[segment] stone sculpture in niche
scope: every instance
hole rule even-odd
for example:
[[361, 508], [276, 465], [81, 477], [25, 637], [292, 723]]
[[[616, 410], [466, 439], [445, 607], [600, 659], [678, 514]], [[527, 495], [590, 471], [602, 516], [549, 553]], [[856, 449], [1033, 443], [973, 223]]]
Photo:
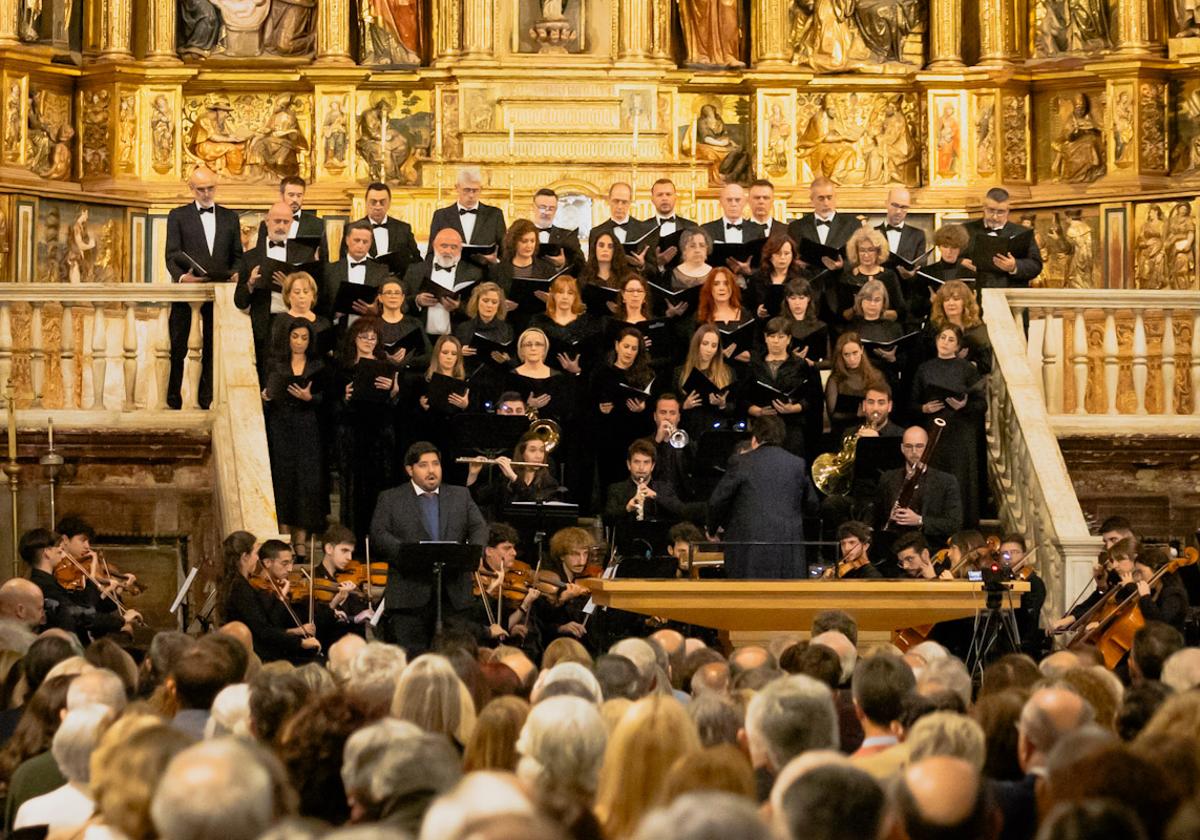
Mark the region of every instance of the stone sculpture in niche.
[[1037, 30], [1033, 39], [1035, 55], [1045, 57], [1074, 54], [1090, 54], [1113, 48], [1111, 14], [1106, 0], [1039, 0], [1035, 9], [1035, 18]]
[[185, 148], [197, 161], [232, 179], [253, 182], [271, 182], [290, 175], [307, 175], [311, 115], [309, 102], [301, 95], [286, 93], [273, 97], [256, 94], [241, 94], [231, 103], [227, 96], [187, 97], [184, 107], [184, 124], [180, 132], [186, 136]]
[[1172, 37], [1193, 37], [1200, 36], [1200, 4], [1195, 0], [1175, 0], [1171, 3], [1172, 21]]
[[174, 121], [169, 99], [166, 94], [159, 94], [154, 98], [150, 120], [151, 132], [151, 161], [153, 169], [161, 175], [171, 171], [175, 144], [175, 134]]
[[1052, 177], [1056, 180], [1067, 183], [1085, 183], [1095, 180], [1105, 173], [1104, 154], [1104, 137], [1092, 117], [1090, 99], [1086, 93], [1078, 93], [1069, 99], [1063, 98], [1059, 100], [1061, 127], [1051, 145], [1053, 155], [1051, 167]]
[[920, 0], [794, 0], [791, 42], [794, 62], [818, 72], [843, 72], [889, 63], [905, 62], [903, 51], [904, 42], [923, 19], [923, 5]]
[[1078, 208], [1069, 208], [1064, 213], [1067, 220], [1065, 224], [1059, 221], [1068, 252], [1068, 260], [1065, 274], [1064, 283], [1067, 288], [1088, 289], [1094, 287], [1095, 259], [1094, 235], [1090, 225], [1082, 219], [1082, 211]]
[[196, 59], [212, 55], [239, 58], [264, 56], [299, 57], [312, 53], [315, 45], [316, 0], [195, 0], [179, 0], [178, 50], [181, 57]]
[[1165, 225], [1164, 212], [1158, 204], [1152, 204], [1147, 208], [1146, 217], [1138, 234], [1134, 252], [1135, 284], [1136, 288], [1154, 290], [1162, 288], [1165, 278]]
[[216, 47], [221, 35], [221, 17], [217, 9], [210, 0], [178, 0], [178, 52], [182, 58], [201, 58], [210, 54]]
[[375, 65], [415, 66], [420, 64], [422, 20], [421, 0], [362, 0], [360, 17], [361, 31], [360, 63]]
[[66, 95], [42, 91], [31, 91], [27, 120], [26, 157], [28, 168], [41, 177], [51, 180], [66, 180], [71, 176], [73, 160], [72, 145], [75, 135], [70, 118], [70, 99]]
[[188, 150], [211, 170], [219, 174], [241, 175], [245, 170], [247, 138], [236, 133], [230, 123], [233, 108], [227, 97], [215, 96], [204, 106], [203, 113], [194, 122], [188, 137]]
[[322, 126], [322, 141], [324, 145], [325, 165], [327, 169], [333, 172], [339, 172], [345, 168], [348, 145], [347, 122], [342, 99], [330, 100], [328, 112]]
[[1173, 290], [1188, 290], [1196, 288], [1197, 282], [1195, 274], [1196, 264], [1196, 241], [1195, 220], [1192, 215], [1191, 205], [1185, 201], [1180, 201], [1173, 206], [1167, 217], [1164, 240], [1166, 274], [1169, 288]]
[[712, 104], [706, 104], [701, 107], [700, 113], [695, 123], [693, 139], [696, 159], [707, 164], [710, 184], [719, 185], [729, 183], [748, 183], [750, 179], [751, 161], [744, 147], [732, 137], [717, 107]]
[[263, 127], [251, 137], [249, 145], [249, 163], [258, 167], [266, 178], [273, 179], [300, 175], [300, 154], [309, 150], [308, 140], [301, 128], [295, 112], [295, 103], [292, 94], [283, 94], [276, 100], [273, 111]]
[[881, 185], [891, 183], [916, 184], [919, 176], [917, 164], [919, 146], [912, 128], [915, 118], [915, 101], [905, 99], [904, 95], [886, 94], [831, 93], [801, 95], [799, 102], [799, 132], [797, 136], [797, 154], [810, 171], [802, 180], [819, 176], [827, 177], [842, 185]]
[[732, 67], [744, 67], [744, 28], [741, 19], [741, 4], [736, 0], [679, 0], [678, 5], [687, 54], [686, 66], [723, 68]]

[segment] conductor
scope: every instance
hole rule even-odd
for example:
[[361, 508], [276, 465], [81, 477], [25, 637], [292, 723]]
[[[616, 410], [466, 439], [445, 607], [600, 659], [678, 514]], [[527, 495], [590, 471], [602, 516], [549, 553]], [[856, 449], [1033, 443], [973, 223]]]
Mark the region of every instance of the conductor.
[[[400, 549], [404, 544], [425, 541], [458, 542], [483, 547], [488, 538], [488, 525], [465, 487], [443, 485], [439, 450], [429, 442], [417, 441], [406, 452], [404, 461], [410, 482], [383, 492], [378, 499], [370, 528], [371, 538], [382, 558], [389, 563], [384, 631], [387, 641], [403, 646], [410, 659], [428, 650], [432, 641], [437, 612], [433, 585], [422, 569], [405, 569]], [[442, 613], [445, 624], [471, 627], [472, 592], [470, 574], [464, 573], [443, 579]]]

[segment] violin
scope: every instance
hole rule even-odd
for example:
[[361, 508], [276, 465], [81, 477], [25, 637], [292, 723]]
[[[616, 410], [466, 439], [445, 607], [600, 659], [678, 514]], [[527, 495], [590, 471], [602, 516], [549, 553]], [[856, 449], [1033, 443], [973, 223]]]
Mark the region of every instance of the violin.
[[84, 590], [89, 577], [102, 589], [117, 586], [131, 596], [140, 595], [150, 587], [140, 582], [130, 573], [124, 573], [114, 564], [108, 564], [102, 552], [92, 553], [92, 562], [101, 566], [104, 571], [96, 570], [89, 576], [85, 571], [82, 563], [73, 562], [71, 558], [65, 556], [54, 568], [53, 573], [58, 584], [68, 591], [77, 592]]
[[[119, 614], [124, 619], [128, 610], [114, 590], [113, 581], [103, 579], [88, 571], [81, 562], [77, 561], [69, 555], [65, 554], [56, 566], [53, 573], [56, 581], [64, 588], [70, 591], [81, 591], [85, 588], [88, 581], [92, 582], [100, 592], [102, 598], [107, 598], [115, 604]], [[145, 624], [140, 618], [135, 623], [140, 626]], [[97, 558], [93, 554], [93, 565]]]
[[72, 592], [82, 591], [86, 587], [87, 579], [84, 570], [69, 559], [65, 557], [54, 567], [53, 573], [55, 580], [62, 588]]
[[984, 545], [963, 553], [958, 562], [951, 567], [950, 572], [952, 577], [958, 578], [963, 570], [976, 570], [980, 568], [987, 562], [993, 561], [999, 551], [1000, 545], [999, 537], [992, 535], [987, 538]]
[[347, 582], [360, 591], [369, 586], [383, 590], [387, 583], [387, 564], [383, 562], [372, 563], [368, 566], [360, 561], [351, 561], [344, 570], [338, 571], [333, 579], [323, 576], [317, 576], [313, 583], [315, 599], [319, 602], [329, 604], [341, 590]]

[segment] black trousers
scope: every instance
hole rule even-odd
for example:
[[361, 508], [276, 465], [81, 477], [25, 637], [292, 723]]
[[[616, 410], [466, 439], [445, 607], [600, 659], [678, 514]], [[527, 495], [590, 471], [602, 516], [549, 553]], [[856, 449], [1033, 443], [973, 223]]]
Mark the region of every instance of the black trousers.
[[[187, 342], [191, 326], [192, 312], [189, 303], [172, 303], [169, 318], [170, 358], [170, 371], [167, 390], [167, 406], [172, 409], [182, 408], [181, 391], [184, 366], [187, 353]], [[202, 331], [201, 374], [197, 394], [199, 407], [206, 410], [212, 402], [213, 302], [206, 302], [201, 305]]]
[[[403, 647], [410, 661], [417, 656], [430, 650], [435, 635], [437, 614], [435, 599], [431, 597], [427, 603], [419, 607], [395, 609], [388, 609], [382, 620], [385, 641]], [[443, 593], [442, 612], [443, 628], [452, 628], [464, 630], [478, 637], [478, 630], [475, 626], [472, 607], [459, 610], [452, 606], [447, 597]]]

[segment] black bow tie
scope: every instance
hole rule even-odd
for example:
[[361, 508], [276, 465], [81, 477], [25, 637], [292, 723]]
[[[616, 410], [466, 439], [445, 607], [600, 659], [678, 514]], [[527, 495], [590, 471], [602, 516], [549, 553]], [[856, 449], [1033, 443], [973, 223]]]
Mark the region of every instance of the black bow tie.
[[296, 212], [293, 216], [293, 220], [299, 221], [301, 217], [301, 213], [300, 212]]
[[891, 232], [893, 231], [898, 232], [902, 232], [902, 226], [898, 225], [888, 225], [884, 224], [884, 232]]
[[276, 248], [281, 248], [286, 247], [286, 241], [282, 242], [270, 241], [269, 243], [269, 247]]
[[198, 207], [198, 211], [200, 214], [211, 213], [215, 214], [215, 206], [211, 206], [209, 207]]
[[672, 223], [672, 224], [676, 223], [676, 217], [674, 216], [665, 218], [661, 218], [659, 221], [660, 226], [667, 223]]
[[742, 223], [733, 224], [726, 221], [725, 226], [726, 230], [736, 230], [740, 231], [743, 227]]
[[356, 262], [354, 261], [349, 261], [349, 268], [353, 268], [363, 266], [367, 263], [365, 260]]
[[433, 270], [436, 271], [441, 271], [452, 272], [456, 269], [457, 263], [449, 266], [434, 265]]
[[613, 224], [613, 228], [618, 228], [623, 230], [627, 228], [628, 222], [616, 223], [615, 221]]
[[467, 214], [477, 214], [477, 208], [467, 209], [463, 208], [459, 208], [459, 212], [460, 216]]
[[386, 222], [384, 223], [372, 223], [372, 228], [375, 229], [384, 228], [388, 227]]
[[832, 221], [820, 220], [815, 220], [816, 227], [830, 227]]

